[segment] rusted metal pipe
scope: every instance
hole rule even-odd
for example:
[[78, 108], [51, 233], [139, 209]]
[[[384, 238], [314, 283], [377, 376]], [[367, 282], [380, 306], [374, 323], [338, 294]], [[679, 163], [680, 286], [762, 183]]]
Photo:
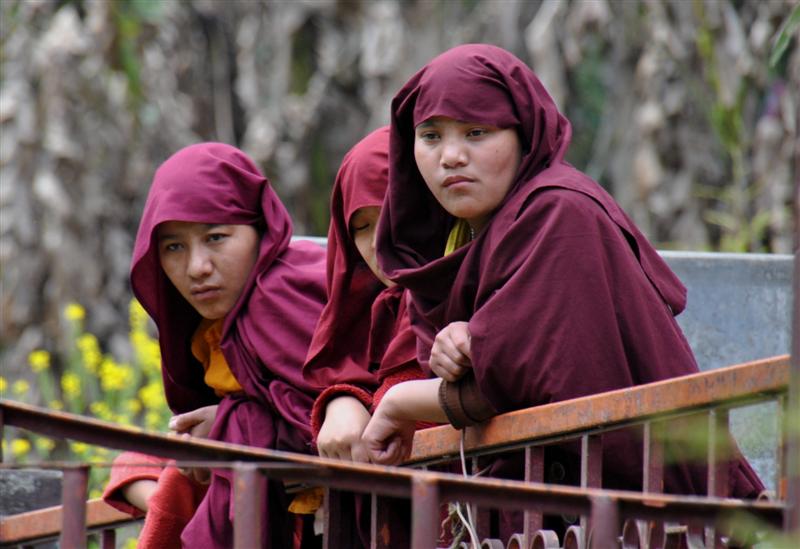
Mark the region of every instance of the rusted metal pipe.
[[619, 518], [618, 507], [616, 503], [612, 498], [605, 496], [599, 496], [592, 499], [590, 523], [590, 543], [586, 544], [591, 549], [606, 549], [618, 546]]
[[88, 466], [76, 466], [64, 470], [62, 484], [62, 528], [59, 543], [60, 547], [77, 549], [86, 547], [86, 508], [88, 477], [89, 470]]
[[237, 463], [233, 466], [234, 472], [233, 502], [234, 508], [234, 548], [239, 549], [250, 549], [262, 546], [262, 534], [261, 527], [262, 507], [266, 498], [265, 487], [265, 480], [255, 464]]
[[663, 493], [664, 446], [664, 426], [663, 422], [649, 421], [644, 424], [643, 437], [643, 443], [644, 447], [643, 456], [643, 491], [651, 493]]
[[[789, 379], [789, 355], [783, 355], [652, 383], [506, 413], [480, 424], [466, 428], [465, 451], [471, 455], [504, 449], [521, 448], [533, 441], [547, 443], [577, 437], [581, 431], [638, 424], [650, 419], [683, 414], [689, 410], [698, 411], [732, 403], [756, 402], [773, 399], [786, 390]], [[431, 462], [438, 458], [447, 458], [459, 455], [460, 431], [448, 426], [440, 426], [415, 432], [412, 452], [408, 463]]]
[[[545, 464], [544, 447], [540, 446], [527, 446], [525, 449], [525, 474], [524, 478], [525, 482], [535, 482], [540, 483], [544, 482], [544, 468]], [[533, 534], [543, 527], [543, 516], [541, 512], [525, 509], [523, 517], [524, 517], [522, 541], [522, 547], [528, 548], [532, 544]]]
[[436, 546], [439, 517], [439, 489], [436, 481], [425, 474], [415, 477], [412, 481], [411, 491], [412, 503], [412, 549], [429, 549]]

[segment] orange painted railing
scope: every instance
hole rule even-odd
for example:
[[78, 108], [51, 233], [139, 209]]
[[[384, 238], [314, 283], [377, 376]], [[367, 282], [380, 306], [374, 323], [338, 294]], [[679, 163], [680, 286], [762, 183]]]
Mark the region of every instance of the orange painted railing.
[[[45, 434], [123, 450], [134, 450], [180, 461], [233, 468], [241, 482], [236, 482], [236, 497], [259, 501], [255, 483], [246, 480], [260, 474], [283, 480], [325, 486], [327, 494], [324, 546], [350, 547], [353, 531], [347, 524], [348, 509], [342, 507], [341, 493], [351, 491], [372, 494], [372, 546], [392, 547], [382, 523], [389, 497], [412, 500], [411, 546], [427, 549], [435, 545], [439, 528], [439, 506], [444, 501], [469, 501], [485, 509], [511, 508], [525, 510], [524, 530], [507, 540], [485, 540], [488, 547], [582, 547], [589, 543], [595, 547], [656, 547], [679, 541], [724, 547], [724, 522], [739, 513], [752, 515], [789, 535], [800, 535], [795, 485], [797, 479], [785, 470], [787, 459], [779, 459], [777, 500], [752, 502], [725, 498], [725, 469], [715, 444], [708, 444], [709, 497], [658, 494], [663, 466], [663, 440], [653, 434], [668, 428], [671, 421], [690, 415], [704, 414], [709, 440], [716, 440], [715, 429], [727, 427], [728, 410], [758, 402], [777, 401], [779, 410], [786, 410], [790, 381], [790, 357], [782, 356], [621, 390], [509, 413], [465, 430], [464, 453], [469, 457], [522, 448], [526, 457], [526, 481], [477, 478], [420, 470], [420, 466], [457, 459], [462, 434], [447, 426], [416, 432], [410, 467], [382, 467], [253, 448], [205, 440], [185, 440], [4, 400], [0, 401], [1, 425], [14, 426]], [[600, 486], [602, 432], [632, 425], [644, 425], [643, 493], [605, 490]], [[85, 467], [65, 469], [61, 539], [62, 547], [73, 547], [86, 537], [84, 523], [94, 527], [114, 526], [113, 522], [103, 523], [96, 513], [101, 503], [85, 504]], [[543, 447], [567, 439], [579, 439], [582, 447], [581, 487], [543, 484]], [[31, 542], [30, 513], [1, 520], [0, 544]], [[582, 516], [580, 526], [571, 527], [561, 539], [542, 529], [542, 516], [548, 513], [568, 513]], [[236, 545], [249, 548], [260, 537], [257, 521], [237, 516]], [[478, 535], [486, 536], [486, 512], [477, 512]], [[787, 430], [782, 436], [778, 455], [782, 458], [790, 447]], [[42, 529], [40, 537], [54, 536], [53, 526]]]

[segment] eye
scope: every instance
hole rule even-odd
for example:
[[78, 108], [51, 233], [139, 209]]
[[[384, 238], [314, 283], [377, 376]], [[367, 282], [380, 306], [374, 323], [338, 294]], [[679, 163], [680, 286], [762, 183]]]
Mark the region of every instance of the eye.
[[182, 249], [182, 244], [175, 242], [169, 242], [163, 245], [163, 251], [166, 252], [176, 252]]
[[362, 223], [360, 224], [355, 224], [350, 228], [353, 233], [357, 232], [362, 231], [370, 227], [370, 223]]
[[218, 242], [223, 240], [229, 235], [222, 233], [211, 233], [207, 235], [207, 241], [212, 242]]
[[431, 142], [436, 141], [439, 137], [438, 132], [431, 130], [424, 130], [418, 133], [418, 138], [425, 142]]
[[486, 128], [479, 127], [477, 128], [472, 128], [467, 132], [467, 136], [472, 138], [481, 137], [489, 133], [489, 130]]

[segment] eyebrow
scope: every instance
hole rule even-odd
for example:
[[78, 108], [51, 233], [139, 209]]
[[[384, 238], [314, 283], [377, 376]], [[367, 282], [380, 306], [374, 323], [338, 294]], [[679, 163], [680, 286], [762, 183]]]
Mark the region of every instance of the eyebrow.
[[416, 129], [423, 128], [431, 127], [434, 126], [434, 122], [430, 120], [427, 120], [423, 122], [416, 126]]
[[[179, 235], [173, 233], [169, 233], [163, 234], [159, 233], [157, 237], [159, 242], [166, 240], [174, 239], [178, 238]], [[202, 224], [205, 230], [209, 230], [226, 225], [227, 224], [213, 223], [208, 223], [206, 224]]]

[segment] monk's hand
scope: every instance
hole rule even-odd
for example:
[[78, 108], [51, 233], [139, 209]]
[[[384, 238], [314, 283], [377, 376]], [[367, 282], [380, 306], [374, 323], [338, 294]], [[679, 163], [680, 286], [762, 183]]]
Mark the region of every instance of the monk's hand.
[[396, 465], [406, 460], [411, 452], [416, 421], [395, 417], [394, 410], [391, 388], [380, 402], [362, 435], [362, 441], [370, 462], [385, 465]]
[[320, 456], [353, 461], [368, 462], [368, 457], [361, 436], [371, 417], [369, 412], [359, 400], [350, 396], [340, 396], [330, 401], [326, 407], [325, 418], [319, 432], [316, 443]]
[[471, 359], [471, 337], [467, 322], [460, 321], [451, 323], [437, 334], [432, 345], [429, 365], [433, 373], [448, 382], [454, 382], [464, 376], [472, 366]]
[[[218, 405], [209, 405], [186, 413], [173, 416], [169, 421], [169, 429], [185, 437], [194, 437], [207, 438], [211, 430], [217, 413]], [[210, 480], [210, 470], [207, 468], [179, 468], [180, 472], [187, 476], [196, 482], [202, 484], [207, 484]]]
[[207, 438], [213, 425], [216, 415], [218, 405], [210, 405], [186, 413], [173, 416], [169, 421], [169, 429], [179, 434], [187, 434], [196, 437]]

